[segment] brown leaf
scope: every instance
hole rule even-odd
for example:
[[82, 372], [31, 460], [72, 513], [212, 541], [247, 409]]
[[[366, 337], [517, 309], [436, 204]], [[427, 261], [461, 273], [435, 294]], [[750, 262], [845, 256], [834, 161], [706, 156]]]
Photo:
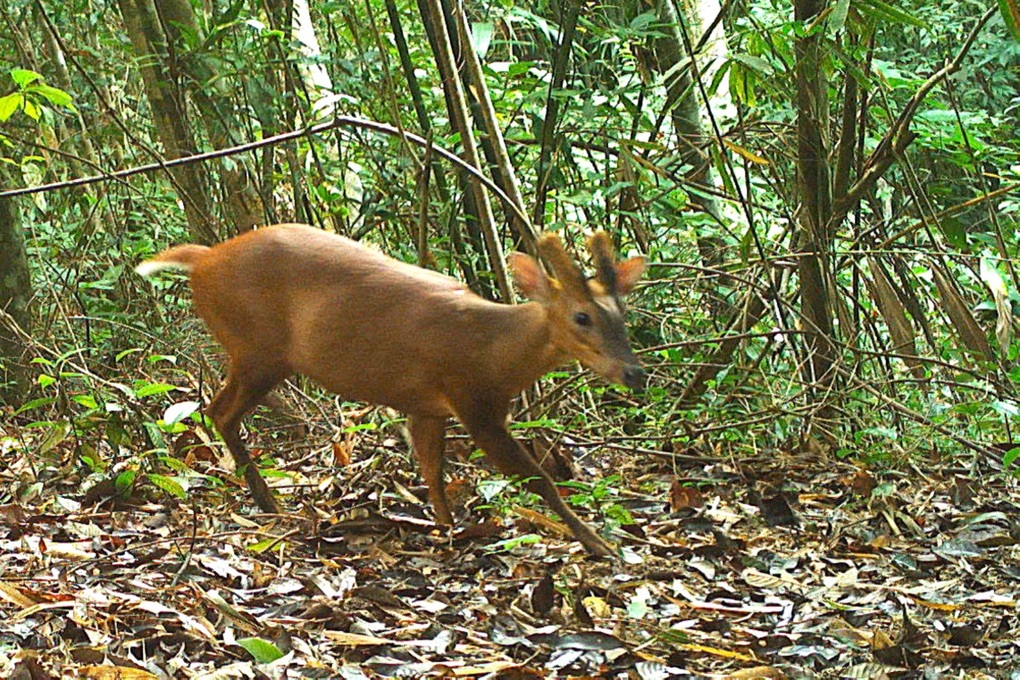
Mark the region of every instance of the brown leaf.
[[671, 508], [673, 513], [686, 508], [701, 508], [704, 504], [704, 498], [700, 491], [694, 486], [685, 485], [678, 479], [674, 479], [671, 486], [669, 495]]
[[904, 356], [903, 360], [910, 368], [915, 377], [921, 380], [924, 376], [924, 369], [918, 358], [915, 342], [915, 333], [906, 313], [905, 308], [896, 290], [881, 264], [875, 257], [869, 261], [870, 277], [863, 277], [870, 294], [875, 301], [889, 331], [893, 344], [891, 348], [893, 352]]
[[769, 680], [783, 680], [788, 677], [784, 672], [777, 668], [765, 666], [752, 667], [754, 668], [741, 669], [725, 676], [726, 680], [754, 680], [758, 679]]
[[518, 515], [532, 524], [562, 536], [570, 537], [572, 534], [569, 528], [564, 524], [552, 519], [540, 512], [521, 506], [515, 506], [511, 509]]
[[55, 677], [48, 673], [33, 657], [22, 657], [13, 670], [10, 680], [51, 680]]
[[535, 586], [531, 594], [531, 605], [534, 612], [542, 616], [547, 616], [552, 610], [555, 603], [555, 591], [553, 577], [553, 570], [549, 569], [545, 574], [538, 582]]
[[932, 266], [932, 274], [944, 308], [964, 346], [987, 359], [992, 360], [994, 356], [984, 331], [970, 312], [970, 308], [957, 291], [955, 284], [939, 262], [934, 262]]
[[860, 469], [852, 476], [844, 477], [840, 480], [852, 489], [854, 493], [866, 498], [870, 497], [878, 483], [867, 469]]
[[346, 467], [350, 465], [351, 461], [351, 442], [346, 441], [340, 442], [333, 441], [332, 444], [332, 448], [334, 465], [338, 467]]
[[144, 680], [155, 679], [158, 677], [147, 671], [126, 667], [103, 665], [98, 665], [94, 666], [84, 666], [77, 669], [77, 677], [86, 678], [93, 680]]

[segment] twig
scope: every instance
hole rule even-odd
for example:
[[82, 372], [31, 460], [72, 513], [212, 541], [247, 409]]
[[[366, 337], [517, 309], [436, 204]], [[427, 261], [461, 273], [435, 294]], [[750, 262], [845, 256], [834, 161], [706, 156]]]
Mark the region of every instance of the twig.
[[[32, 194], [87, 185], [103, 181], [120, 179], [135, 175], [229, 156], [344, 127], [354, 127], [401, 138], [423, 148], [429, 148], [430, 142], [423, 137], [380, 122], [349, 116], [337, 116], [331, 121], [222, 149], [99, 175], [4, 191], [0, 191], [0, 198]], [[528, 220], [527, 215], [490, 179], [452, 152], [432, 144], [432, 152], [457, 166], [499, 198], [507, 208], [522, 220]]]

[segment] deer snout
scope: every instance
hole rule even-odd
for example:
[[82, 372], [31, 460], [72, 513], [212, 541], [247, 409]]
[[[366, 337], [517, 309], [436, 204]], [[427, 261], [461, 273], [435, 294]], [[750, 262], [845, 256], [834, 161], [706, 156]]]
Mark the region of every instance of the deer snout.
[[625, 366], [622, 373], [622, 381], [625, 386], [637, 392], [643, 392], [646, 382], [646, 373], [641, 366], [636, 364]]

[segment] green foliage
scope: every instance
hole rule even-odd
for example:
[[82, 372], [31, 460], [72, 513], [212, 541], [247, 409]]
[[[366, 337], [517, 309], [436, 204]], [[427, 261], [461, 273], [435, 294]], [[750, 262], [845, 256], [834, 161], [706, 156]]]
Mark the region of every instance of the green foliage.
[[[851, 82], [867, 95], [854, 118], [861, 135], [852, 181], [922, 84], [954, 57], [983, 8], [944, 0], [921, 3], [839, 0], [816, 22], [797, 23], [788, 3], [756, 0], [728, 7], [724, 18], [728, 55], [694, 55], [704, 78], [691, 92], [700, 106], [712, 100], [714, 117], [693, 157], [671, 126], [678, 107], [665, 90], [692, 60], [664, 69], [656, 43], [673, 30], [641, 3], [584, 5], [565, 83], [550, 93], [552, 63], [562, 35], [554, 7], [506, 1], [473, 4], [468, 8], [491, 94], [527, 202], [545, 182], [544, 223], [580, 248], [585, 232], [608, 227], [624, 250], [645, 248], [652, 264], [647, 283], [629, 301], [633, 335], [655, 375], [647, 394], [636, 396], [565, 370], [552, 375], [522, 428], [541, 427], [642, 449], [708, 448], [767, 450], [793, 442], [812, 417], [799, 306], [798, 171], [794, 164], [797, 42], [808, 36], [820, 40], [829, 119], [822, 121], [835, 158], [844, 96]], [[837, 302], [840, 357], [853, 379], [836, 387], [841, 399], [836, 448], [847, 456], [886, 464], [932, 450], [930, 426], [899, 416], [861, 386], [875, 386], [945, 430], [980, 441], [1007, 440], [1017, 424], [1017, 349], [1008, 342], [990, 362], [960, 343], [935, 283], [935, 262], [945, 262], [967, 309], [989, 335], [1019, 299], [1014, 265], [1020, 204], [1011, 192], [985, 197], [1018, 179], [1017, 80], [1016, 2], [1001, 0], [1001, 17], [981, 32], [957, 74], [923, 98], [909, 129], [916, 137], [852, 216], [834, 225], [832, 295]], [[182, 279], [137, 280], [131, 266], [169, 244], [190, 240], [177, 188], [168, 173], [158, 172], [89, 190], [52, 192], [27, 203], [28, 249], [35, 279], [39, 343], [34, 392], [14, 416], [40, 437], [43, 456], [69, 449], [88, 475], [115, 471], [119, 492], [144, 488], [174, 495], [187, 491], [189, 472], [172, 468], [169, 442], [200, 420], [198, 385], [217, 383], [219, 358], [193, 314]], [[183, 30], [174, 54], [193, 69], [180, 76], [197, 152], [217, 145], [195, 102], [214, 97], [235, 142], [254, 140], [343, 113], [391, 122], [422, 133], [382, 2], [361, 3], [312, 2], [312, 17], [322, 54], [298, 49], [289, 29], [258, 5], [234, 1], [197, 14], [197, 28]], [[307, 220], [365, 240], [406, 261], [418, 261], [417, 231], [423, 215], [432, 266], [491, 294], [491, 269], [456, 173], [440, 163], [425, 194], [420, 188], [422, 154], [393, 139], [344, 130], [202, 165], [214, 198], [212, 219], [230, 236], [225, 177], [239, 168], [264, 202], [265, 221]], [[99, 172], [87, 159], [86, 139], [103, 171], [139, 165], [164, 151], [125, 28], [105, 4], [53, 17], [70, 53], [66, 93], [47, 59], [35, 74], [0, 56], [0, 70], [9, 75], [0, 115], [18, 184], [40, 183]], [[864, 282], [876, 257], [886, 264], [896, 285], [913, 293], [906, 315], [922, 355], [935, 360], [918, 380], [903, 366]], [[433, 141], [456, 150], [433, 54], [414, 2], [396, 3]], [[629, 521], [611, 480], [574, 488], [573, 501], [621, 525]], [[698, 369], [713, 362], [728, 333], [742, 335], [737, 350], [691, 402], [679, 400]], [[767, 299], [767, 311], [750, 327], [728, 331], [728, 318], [750, 289]], [[546, 175], [538, 176], [540, 141], [551, 99], [562, 105]], [[302, 73], [322, 68], [334, 86], [329, 93], [305, 86]], [[719, 184], [706, 189], [687, 177], [701, 163], [709, 163]], [[527, 499], [501, 487], [490, 502], [510, 505]], [[697, 201], [721, 193], [716, 217]], [[10, 37], [0, 36], [1, 56], [19, 54]], [[723, 258], [708, 263], [703, 248], [718, 242]], [[505, 247], [515, 244], [512, 230], [501, 228]], [[38, 146], [17, 146], [15, 136], [39, 141]], [[958, 451], [951, 439], [939, 451]]]
[[268, 664], [281, 658], [285, 655], [277, 646], [270, 641], [259, 638], [243, 638], [237, 640], [237, 644], [244, 648], [254, 659], [258, 664]]
[[62, 108], [76, 112], [71, 95], [61, 89], [45, 84], [41, 75], [29, 70], [16, 68], [8, 71], [16, 87], [14, 92], [0, 98], [0, 124], [8, 121], [14, 113], [20, 110], [31, 119], [39, 121], [47, 105], [53, 107]]

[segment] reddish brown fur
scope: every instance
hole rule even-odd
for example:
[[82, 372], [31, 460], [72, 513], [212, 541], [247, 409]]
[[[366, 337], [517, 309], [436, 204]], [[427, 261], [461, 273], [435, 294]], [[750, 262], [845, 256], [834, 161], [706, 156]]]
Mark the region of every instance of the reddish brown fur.
[[[563, 519], [586, 548], [597, 554], [611, 554], [612, 549], [562, 502], [551, 480], [509, 434], [504, 426], [511, 399], [545, 373], [575, 357], [615, 380], [637, 384], [644, 377], [628, 345], [622, 319], [608, 316], [586, 289], [585, 296], [564, 292], [528, 256], [518, 254], [512, 261], [518, 282], [534, 302], [513, 306], [485, 301], [451, 278], [388, 258], [347, 239], [303, 225], [279, 225], [253, 231], [210, 248], [191, 245], [174, 247], [138, 267], [146, 275], [170, 266], [190, 270], [195, 310], [230, 357], [226, 383], [209, 406], [209, 413], [246, 478], [259, 507], [268, 512], [278, 511], [275, 499], [253, 465], [239, 435], [240, 421], [273, 386], [296, 372], [304, 374], [345, 399], [384, 404], [405, 412], [421, 469], [439, 522], [453, 522], [442, 479], [445, 423], [449, 416], [457, 417], [503, 473], [534, 479], [529, 483]], [[643, 259], [619, 264], [628, 291], [643, 270]], [[570, 327], [580, 309], [596, 321], [594, 326], [582, 329]]]

